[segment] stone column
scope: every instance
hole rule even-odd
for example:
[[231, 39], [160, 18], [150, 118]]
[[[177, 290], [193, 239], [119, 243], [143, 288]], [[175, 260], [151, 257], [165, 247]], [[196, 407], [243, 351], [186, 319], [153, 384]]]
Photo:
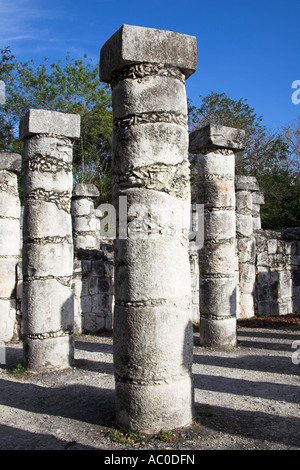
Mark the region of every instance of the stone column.
[[72, 210], [73, 232], [74, 251], [81, 250], [93, 250], [98, 249], [98, 235], [99, 229], [97, 226], [100, 220], [96, 218], [93, 200], [99, 196], [99, 192], [96, 186], [92, 184], [82, 184], [78, 183], [74, 185], [72, 199]]
[[73, 181], [72, 176], [72, 154], [73, 140], [80, 136], [80, 116], [48, 111], [31, 109], [20, 121], [20, 138], [24, 140], [24, 153], [23, 157], [24, 169], [23, 184], [24, 206], [23, 235], [23, 303], [22, 307], [23, 317], [23, 338], [25, 362], [29, 369], [62, 368], [71, 365], [73, 356], [73, 297], [71, 286], [73, 267], [73, 253], [72, 224], [70, 210]]
[[[179, 427], [192, 422], [193, 392], [191, 373], [193, 340], [192, 336], [190, 271], [188, 249], [188, 241], [190, 198], [188, 152], [186, 80], [196, 70], [196, 41], [194, 37], [167, 31], [124, 25], [103, 46], [100, 57], [100, 80], [112, 84], [114, 128], [113, 141], [113, 167], [114, 179], [113, 194], [118, 222], [126, 223], [117, 234], [115, 244], [114, 358], [116, 389], [116, 415], [118, 424], [125, 428], [152, 432]], [[128, 212], [124, 214], [119, 208], [119, 200], [122, 207], [127, 204]]]
[[236, 346], [236, 302], [237, 292], [235, 242], [236, 227], [235, 208], [235, 188], [234, 184], [235, 164], [235, 152], [241, 150], [244, 132], [239, 130], [222, 126], [208, 125], [190, 134], [190, 152], [198, 155], [198, 203], [204, 205], [204, 245], [199, 251], [200, 295], [200, 341], [203, 346], [228, 348]]
[[237, 318], [248, 318], [254, 316], [255, 312], [254, 307], [254, 297], [256, 273], [255, 258], [256, 260], [256, 247], [255, 238], [253, 234], [254, 226], [257, 226], [257, 212], [253, 208], [253, 194], [259, 190], [259, 186], [255, 177], [240, 175], [235, 175], [236, 206], [236, 227], [237, 245], [238, 267], [239, 297]]
[[21, 155], [10, 153], [0, 153], [0, 341], [9, 341], [13, 338], [16, 316], [16, 269], [20, 254], [20, 204], [18, 192], [17, 174], [21, 172]]

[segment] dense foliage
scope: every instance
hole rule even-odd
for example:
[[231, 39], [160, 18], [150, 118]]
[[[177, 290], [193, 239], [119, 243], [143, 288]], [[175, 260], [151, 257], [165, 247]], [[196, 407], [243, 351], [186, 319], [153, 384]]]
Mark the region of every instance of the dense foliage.
[[110, 201], [111, 187], [110, 169], [111, 163], [110, 154], [112, 134], [112, 118], [110, 89], [99, 82], [98, 73], [98, 66], [94, 66], [90, 60], [85, 56], [83, 60], [71, 60], [68, 55], [63, 63], [60, 61], [50, 64], [46, 58], [41, 65], [35, 66], [34, 62], [19, 63], [9, 49], [0, 50], [0, 79], [6, 83], [6, 104], [0, 106], [0, 147], [2, 151], [9, 151], [22, 152], [22, 144], [18, 138], [18, 127], [20, 119], [28, 109], [33, 108], [80, 114], [81, 118], [81, 134], [74, 146], [74, 181], [94, 184], [99, 188], [101, 201]]
[[[262, 117], [257, 116], [254, 109], [250, 107], [245, 99], [233, 100], [224, 93], [220, 94], [212, 92], [205, 97], [201, 97], [201, 107], [196, 109], [190, 102], [190, 131], [210, 123], [233, 127], [245, 130], [246, 135], [245, 142], [245, 150], [236, 155], [236, 174], [256, 176], [261, 189], [265, 195], [265, 204], [261, 207], [262, 225], [264, 229], [275, 229], [296, 226], [300, 226], [300, 179], [299, 175], [300, 157], [300, 120], [290, 126], [285, 127], [279, 132], [273, 132], [267, 129], [262, 123]], [[192, 187], [195, 180], [195, 156], [191, 156], [192, 182]]]
[[[29, 108], [53, 110], [68, 113], [78, 113], [81, 117], [81, 134], [74, 146], [74, 178], [75, 182], [94, 183], [101, 193], [98, 203], [111, 202], [111, 159], [112, 125], [111, 95], [109, 87], [99, 82], [98, 69], [86, 56], [81, 60], [72, 60], [68, 54], [65, 60], [50, 64], [46, 58], [42, 64], [36, 66], [32, 61], [22, 63], [18, 61], [8, 47], [0, 50], [0, 79], [6, 83], [6, 103], [0, 105], [0, 150], [22, 153], [22, 143], [18, 138], [18, 127], [20, 119]], [[236, 173], [256, 176], [262, 190], [265, 194], [265, 204], [262, 208], [262, 227], [273, 229], [300, 225], [300, 179], [299, 175], [300, 157], [300, 119], [291, 125], [285, 127], [279, 132], [272, 132], [264, 127], [262, 117], [258, 116], [245, 99], [233, 100], [224, 93], [219, 94], [212, 92], [201, 99], [201, 105], [198, 109], [189, 100], [189, 129], [193, 130], [206, 124], [212, 123], [244, 129], [246, 133], [245, 150], [236, 156]], [[195, 194], [196, 174], [195, 156], [190, 155], [192, 192]]]

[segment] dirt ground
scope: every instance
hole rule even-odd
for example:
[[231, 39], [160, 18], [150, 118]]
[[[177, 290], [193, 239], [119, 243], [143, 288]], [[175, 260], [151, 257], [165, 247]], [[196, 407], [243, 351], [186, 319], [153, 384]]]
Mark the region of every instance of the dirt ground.
[[67, 370], [33, 374], [28, 374], [22, 366], [22, 343], [8, 343], [6, 349], [6, 365], [0, 365], [0, 450], [102, 450], [117, 456], [119, 449], [129, 455], [131, 451], [170, 452], [196, 452], [200, 450], [300, 450], [300, 314], [291, 319], [279, 317], [275, 320], [258, 319], [239, 322], [238, 331], [238, 347], [229, 351], [210, 349], [200, 347], [198, 333], [194, 332], [194, 362], [193, 369], [195, 392], [195, 422], [186, 428], [153, 436], [123, 435], [116, 427], [114, 420], [114, 385], [111, 334], [76, 336], [75, 366]]

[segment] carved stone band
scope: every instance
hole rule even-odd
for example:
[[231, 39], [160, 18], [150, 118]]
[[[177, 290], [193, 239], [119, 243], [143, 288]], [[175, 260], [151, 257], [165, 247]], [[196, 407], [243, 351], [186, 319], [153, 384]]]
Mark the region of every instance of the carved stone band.
[[125, 68], [119, 71], [114, 72], [111, 84], [112, 88], [116, 86], [119, 81], [126, 79], [135, 79], [140, 80], [147, 77], [152, 76], [162, 76], [179, 80], [183, 83], [185, 83], [185, 76], [178, 68], [164, 65], [164, 64], [143, 63], [141, 64], [136, 64]]
[[114, 127], [114, 130], [139, 124], [156, 123], [171, 123], [183, 126], [186, 129], [188, 124], [188, 119], [186, 115], [168, 112], [146, 112], [144, 113], [137, 113], [133, 115], [129, 115], [122, 118], [115, 118], [113, 123]]

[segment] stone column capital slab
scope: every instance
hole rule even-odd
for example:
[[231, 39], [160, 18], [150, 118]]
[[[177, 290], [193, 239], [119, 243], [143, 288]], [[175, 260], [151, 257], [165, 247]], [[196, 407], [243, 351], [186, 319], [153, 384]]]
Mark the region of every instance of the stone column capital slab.
[[113, 73], [127, 66], [143, 63], [147, 63], [162, 64], [179, 68], [187, 78], [195, 72], [197, 67], [197, 48], [196, 37], [175, 32], [169, 31], [129, 25], [124, 24], [103, 46], [100, 53], [100, 81], [111, 83]]

